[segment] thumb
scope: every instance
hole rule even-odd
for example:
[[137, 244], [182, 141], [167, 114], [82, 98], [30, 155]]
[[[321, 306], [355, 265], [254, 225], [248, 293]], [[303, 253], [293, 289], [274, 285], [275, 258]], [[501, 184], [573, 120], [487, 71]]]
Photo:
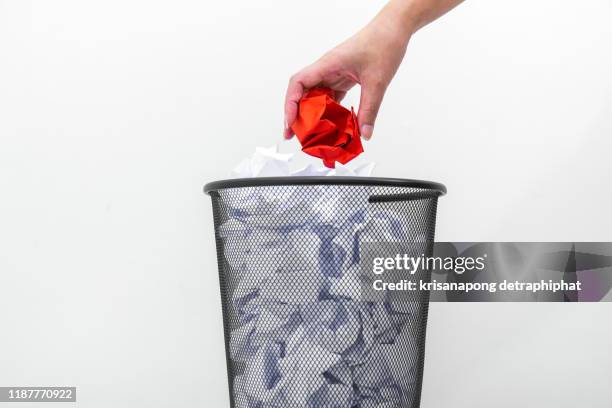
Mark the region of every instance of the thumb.
[[361, 136], [368, 141], [372, 136], [374, 126], [379, 109], [383, 99], [386, 88], [382, 83], [375, 83], [364, 82], [361, 89], [360, 104], [359, 106], [358, 119], [360, 126]]

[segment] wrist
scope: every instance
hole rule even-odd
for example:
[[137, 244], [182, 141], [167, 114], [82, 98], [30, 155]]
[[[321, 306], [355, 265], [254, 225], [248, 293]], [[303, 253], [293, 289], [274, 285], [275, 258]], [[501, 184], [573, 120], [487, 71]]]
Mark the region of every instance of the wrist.
[[418, 4], [413, 0], [391, 0], [382, 10], [377, 18], [381, 18], [390, 29], [394, 30], [396, 34], [407, 42], [414, 33], [424, 25], [422, 12], [418, 10]]
[[405, 35], [410, 36], [420, 29], [449, 11], [463, 1], [463, 0], [390, 0], [382, 13], [388, 14], [394, 18], [402, 28], [399, 28], [405, 30]]
[[374, 33], [374, 37], [384, 38], [384, 42], [389, 46], [395, 48], [399, 47], [403, 48], [407, 47], [410, 38], [416, 30], [416, 23], [411, 17], [406, 5], [407, 1], [403, 0], [397, 1], [393, 0], [386, 5], [364, 30], [365, 32]]

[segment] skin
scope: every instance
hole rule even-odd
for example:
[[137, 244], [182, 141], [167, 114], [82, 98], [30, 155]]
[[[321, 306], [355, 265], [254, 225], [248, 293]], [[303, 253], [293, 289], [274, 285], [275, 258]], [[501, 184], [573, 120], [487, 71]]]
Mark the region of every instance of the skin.
[[356, 34], [326, 53], [318, 60], [292, 76], [288, 85], [285, 102], [285, 114], [284, 137], [290, 139], [293, 135], [290, 126], [297, 117], [299, 100], [308, 89], [318, 86], [326, 86], [336, 91], [337, 97], [340, 101], [353, 86], [360, 84], [361, 90], [358, 118], [362, 137], [368, 141], [372, 136], [377, 115], [387, 89], [403, 59], [410, 39], [414, 33], [424, 26], [438, 18], [459, 4], [463, 0], [391, 0], [371, 22]]

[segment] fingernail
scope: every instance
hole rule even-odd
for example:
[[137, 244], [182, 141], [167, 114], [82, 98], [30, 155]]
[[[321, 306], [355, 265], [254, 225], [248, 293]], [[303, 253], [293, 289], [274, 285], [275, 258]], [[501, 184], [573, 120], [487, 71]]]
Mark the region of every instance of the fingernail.
[[284, 120], [283, 125], [283, 136], [286, 140], [288, 137], [289, 130], [288, 127], [287, 122], [288, 121]]
[[365, 124], [361, 126], [361, 135], [364, 139], [368, 140], [372, 137], [373, 131], [373, 126], [371, 125]]

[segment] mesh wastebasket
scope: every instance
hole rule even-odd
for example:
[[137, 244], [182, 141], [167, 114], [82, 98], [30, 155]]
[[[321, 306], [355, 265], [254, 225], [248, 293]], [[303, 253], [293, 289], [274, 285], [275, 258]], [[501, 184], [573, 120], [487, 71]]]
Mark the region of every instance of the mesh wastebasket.
[[[438, 197], [446, 192], [445, 187], [436, 183], [399, 179], [351, 177], [281, 177], [225, 180], [206, 184], [205, 190], [212, 198], [220, 282], [231, 408], [416, 408], [420, 403], [429, 292], [401, 292], [401, 299], [365, 297], [360, 261], [363, 245], [375, 248], [393, 242], [409, 243], [416, 255], [432, 256]], [[419, 279], [430, 281], [430, 270], [421, 270]]]

